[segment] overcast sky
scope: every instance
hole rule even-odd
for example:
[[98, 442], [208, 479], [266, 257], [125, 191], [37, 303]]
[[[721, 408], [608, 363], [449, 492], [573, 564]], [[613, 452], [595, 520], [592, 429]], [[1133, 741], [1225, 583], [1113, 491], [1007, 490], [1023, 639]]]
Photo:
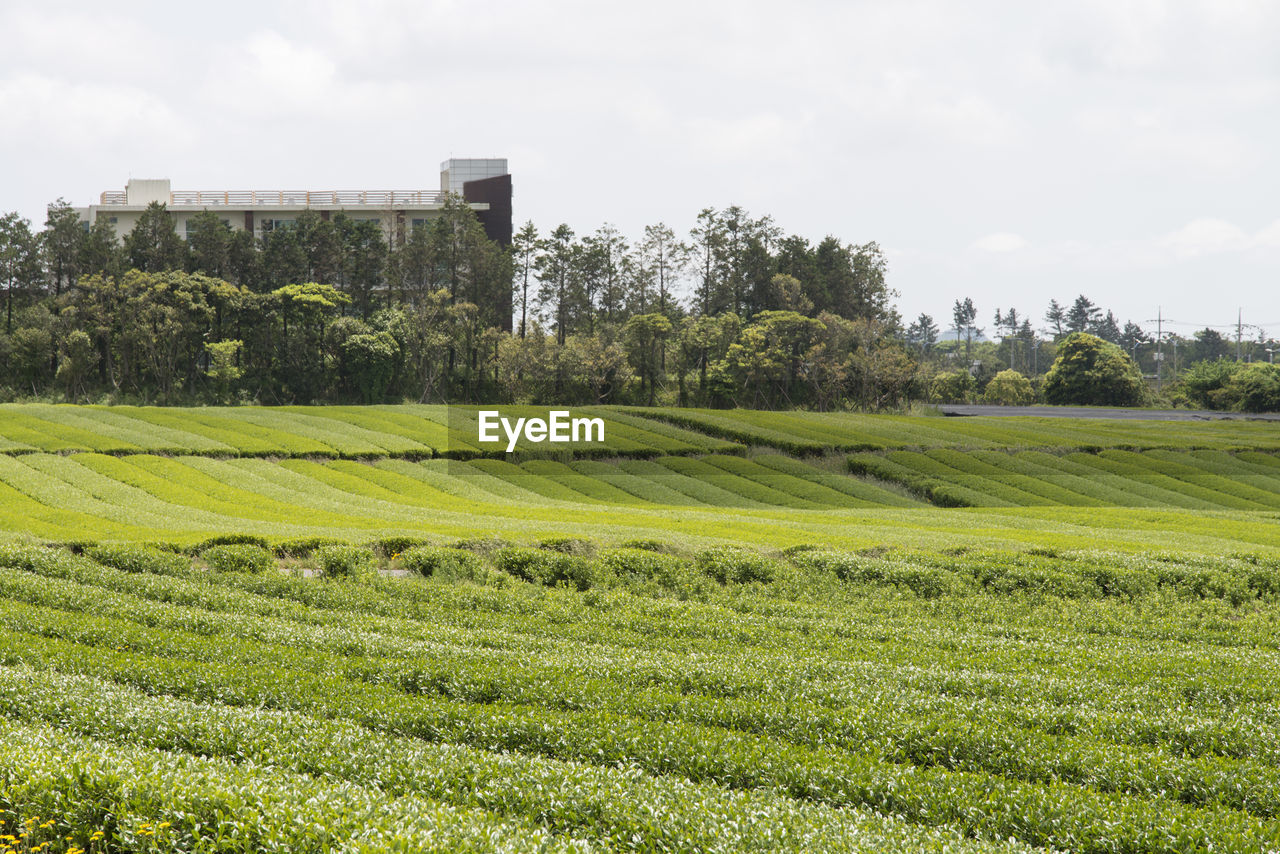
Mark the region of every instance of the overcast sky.
[[1146, 322], [1161, 305], [1178, 332], [1243, 319], [1280, 332], [1280, 4], [1248, 0], [1192, 2], [715, 2], [430, 2], [41, 4], [0, 0], [0, 206], [43, 223], [45, 204], [59, 196], [83, 206], [132, 177], [171, 177], [175, 189], [435, 189], [440, 161], [451, 156], [509, 158], [518, 223], [530, 218], [544, 231], [563, 221], [582, 233], [610, 221], [631, 236], [658, 220], [686, 233], [700, 209], [738, 204], [814, 241], [829, 233], [849, 242], [878, 241], [885, 249], [904, 318], [928, 311], [943, 323], [956, 297], [972, 296], [988, 327], [995, 309], [1014, 306], [1039, 322], [1051, 297], [1067, 303], [1081, 292], [1124, 319]]

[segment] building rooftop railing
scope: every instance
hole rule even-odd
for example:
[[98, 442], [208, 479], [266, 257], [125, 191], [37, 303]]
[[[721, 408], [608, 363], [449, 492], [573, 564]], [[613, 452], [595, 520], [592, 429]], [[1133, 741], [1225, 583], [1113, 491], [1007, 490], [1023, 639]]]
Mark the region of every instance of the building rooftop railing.
[[[443, 205], [447, 194], [440, 191], [174, 191], [170, 193], [169, 206], [219, 207], [294, 206], [361, 206], [383, 208]], [[125, 191], [106, 191], [101, 194], [101, 205], [127, 205], [127, 197]]]

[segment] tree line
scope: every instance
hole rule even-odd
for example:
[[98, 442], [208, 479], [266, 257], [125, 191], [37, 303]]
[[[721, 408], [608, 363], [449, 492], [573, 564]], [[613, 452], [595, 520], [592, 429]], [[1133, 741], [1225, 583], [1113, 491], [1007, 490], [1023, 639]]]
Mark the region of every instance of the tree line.
[[390, 236], [378, 222], [306, 211], [259, 234], [233, 229], [211, 210], [190, 218], [181, 237], [166, 206], [152, 203], [124, 236], [103, 216], [89, 226], [62, 199], [51, 205], [42, 230], [13, 213], [0, 217], [0, 274], [5, 316], [0, 342], [0, 398], [110, 401], [303, 403], [396, 401], [455, 402], [622, 403], [883, 408], [903, 404], [917, 382], [918, 366], [902, 334], [883, 253], [875, 242], [855, 246], [830, 237], [813, 244], [737, 207], [703, 210], [684, 236], [662, 223], [649, 226], [634, 243], [608, 224], [581, 235], [564, 223], [544, 234], [528, 222], [505, 248], [489, 240], [471, 208], [452, 196], [436, 217]]
[[[944, 331], [930, 314], [922, 313], [903, 330], [903, 337], [928, 380], [919, 384], [920, 395], [934, 402], [948, 403], [987, 400], [995, 402], [1109, 402], [1115, 391], [1100, 390], [1093, 400], [1054, 400], [1055, 385], [1049, 375], [1067, 339], [1089, 336], [1109, 346], [1107, 360], [1118, 365], [1125, 362], [1123, 372], [1124, 402], [1130, 405], [1148, 404], [1223, 409], [1280, 409], [1280, 373], [1270, 367], [1280, 344], [1260, 327], [1244, 324], [1234, 328], [1234, 337], [1207, 326], [1186, 337], [1171, 331], [1168, 323], [1155, 329], [1130, 320], [1121, 323], [1115, 314], [1080, 294], [1070, 304], [1053, 299], [1039, 318], [1014, 308], [995, 308], [990, 325], [981, 322], [973, 298], [955, 299]], [[1007, 376], [993, 387], [991, 383], [1000, 373], [1012, 371], [1027, 380], [1021, 384]], [[1275, 389], [1270, 392], [1249, 391], [1243, 387], [1252, 383]], [[1077, 393], [1085, 396], [1090, 384], [1081, 384]], [[1272, 394], [1277, 403], [1265, 404]]]
[[1098, 374], [1075, 386], [1050, 371], [1067, 340], [1088, 334], [1112, 349], [1095, 359], [1120, 378], [1124, 402], [1255, 409], [1280, 392], [1280, 379], [1270, 367], [1241, 372], [1247, 363], [1269, 363], [1279, 346], [1262, 331], [1233, 340], [1209, 326], [1185, 338], [1119, 319], [1081, 294], [1070, 305], [1053, 299], [1040, 319], [1014, 308], [996, 309], [988, 326], [972, 298], [955, 299], [945, 330], [927, 313], [904, 326], [893, 304], [885, 256], [876, 243], [850, 244], [830, 236], [814, 244], [738, 207], [702, 210], [684, 235], [659, 222], [632, 241], [608, 224], [581, 235], [565, 223], [543, 234], [530, 222], [517, 231], [509, 248], [490, 241], [471, 208], [450, 196], [437, 216], [394, 235], [374, 221], [308, 211], [256, 234], [232, 228], [209, 209], [188, 220], [182, 237], [164, 204], [152, 204], [124, 236], [104, 217], [89, 225], [63, 200], [51, 204], [42, 230], [13, 213], [0, 216], [0, 282], [4, 299], [0, 347], [0, 399], [290, 403], [413, 401], [434, 402], [630, 403], [675, 405], [878, 409], [922, 401], [1052, 402], [1062, 388], [1096, 388]]

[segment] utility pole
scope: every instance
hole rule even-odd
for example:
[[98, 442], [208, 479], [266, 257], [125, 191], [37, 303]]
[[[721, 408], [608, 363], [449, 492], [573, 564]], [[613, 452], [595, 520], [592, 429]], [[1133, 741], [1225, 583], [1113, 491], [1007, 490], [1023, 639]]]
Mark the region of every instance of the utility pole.
[[1237, 362], [1242, 361], [1242, 308], [1238, 308], [1237, 339]]
[[1163, 357], [1162, 344], [1163, 340], [1162, 335], [1162, 307], [1158, 306], [1157, 327], [1157, 340], [1156, 367], [1157, 395], [1161, 392], [1162, 378], [1162, 371]]

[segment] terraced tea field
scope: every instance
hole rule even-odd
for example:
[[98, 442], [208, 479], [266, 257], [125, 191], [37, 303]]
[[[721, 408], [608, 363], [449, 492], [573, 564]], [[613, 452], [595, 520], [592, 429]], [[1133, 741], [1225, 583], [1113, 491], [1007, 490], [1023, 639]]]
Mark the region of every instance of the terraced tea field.
[[[1273, 424], [1088, 422], [1044, 419], [954, 419], [807, 413], [665, 413], [663, 419], [616, 407], [583, 410], [606, 421], [607, 446], [571, 446], [549, 459], [518, 459], [476, 446], [441, 406], [181, 409], [26, 405], [0, 408], [0, 530], [51, 540], [106, 539], [192, 543], [220, 534], [241, 533], [274, 538], [331, 535], [357, 541], [398, 533], [471, 538], [496, 533], [521, 541], [563, 533], [612, 541], [656, 537], [694, 548], [729, 542], [790, 546], [818, 543], [844, 547], [1046, 546], [1139, 549], [1159, 545], [1211, 553], [1280, 545], [1269, 511], [1280, 510], [1280, 430]], [[454, 420], [474, 424], [474, 410], [455, 410]], [[790, 436], [804, 448], [788, 450], [773, 434]]]
[[458, 432], [475, 414], [432, 407], [181, 409], [0, 406], [0, 851], [921, 851], [1280, 852], [1280, 427], [1247, 423], [1160, 423], [592, 409], [606, 421], [607, 447], [575, 446], [538, 457], [490, 453]]

